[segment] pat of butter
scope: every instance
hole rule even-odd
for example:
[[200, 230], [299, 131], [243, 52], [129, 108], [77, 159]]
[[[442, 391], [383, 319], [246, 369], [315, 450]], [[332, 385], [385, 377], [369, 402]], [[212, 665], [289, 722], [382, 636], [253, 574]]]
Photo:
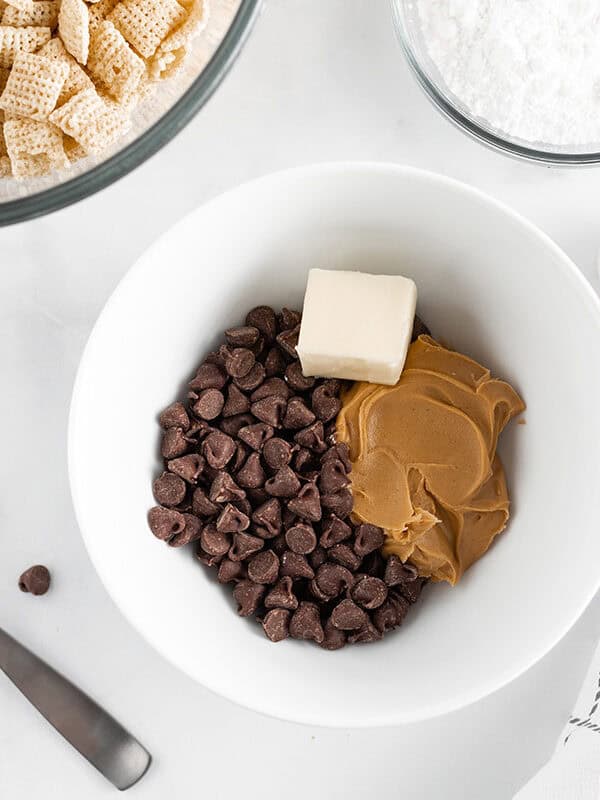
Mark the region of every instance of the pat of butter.
[[393, 385], [398, 381], [403, 368], [411, 338], [417, 298], [416, 284], [410, 279], [402, 276], [374, 275], [359, 272], [312, 269], [309, 273], [297, 350], [304, 375], [357, 380]]

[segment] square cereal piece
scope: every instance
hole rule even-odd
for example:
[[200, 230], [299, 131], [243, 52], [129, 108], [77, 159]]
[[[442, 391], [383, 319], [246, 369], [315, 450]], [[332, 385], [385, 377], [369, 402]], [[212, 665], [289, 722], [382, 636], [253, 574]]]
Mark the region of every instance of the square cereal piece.
[[4, 68], [11, 67], [15, 58], [18, 53], [29, 53], [36, 50], [50, 40], [51, 36], [51, 29], [48, 27], [17, 27], [0, 25], [0, 68]]
[[4, 90], [0, 98], [0, 108], [18, 115], [41, 121], [46, 120], [55, 107], [62, 87], [68, 75], [69, 69], [67, 65], [33, 53], [20, 53], [15, 59]]
[[173, 52], [187, 46], [205, 27], [208, 19], [208, 5], [207, 0], [192, 0], [188, 4], [187, 0], [183, 0], [182, 3], [186, 8], [187, 14], [185, 21], [164, 39], [160, 46], [159, 50], [163, 53]]
[[85, 71], [65, 49], [59, 38], [53, 38], [38, 51], [38, 54], [65, 64], [69, 67], [69, 72], [59, 95], [56, 106], [59, 107], [76, 94], [81, 91], [88, 88], [93, 88], [93, 83]]
[[5, 122], [4, 128], [5, 139], [12, 172], [15, 177], [29, 177], [45, 175], [57, 169], [68, 167], [68, 160], [64, 152], [61, 131], [53, 125], [47, 122], [41, 122], [28, 119], [15, 119]]
[[33, 0], [6, 0], [6, 4], [14, 7], [20, 10], [30, 10], [33, 5]]
[[70, 163], [73, 163], [87, 157], [88, 155], [84, 149], [76, 140], [69, 136], [64, 135], [63, 142], [65, 153]]
[[31, 8], [25, 9], [18, 9], [13, 6], [6, 6], [1, 19], [1, 24], [19, 27], [31, 26], [55, 28], [58, 22], [59, 0], [35, 0]]
[[112, 11], [119, 0], [99, 0], [89, 7], [89, 21], [90, 33], [96, 29], [100, 24]]
[[61, 0], [58, 22], [58, 33], [67, 51], [80, 63], [84, 65], [87, 64], [90, 40], [89, 23], [89, 14], [87, 6], [84, 0]]
[[146, 68], [143, 60], [133, 52], [121, 34], [110, 21], [105, 20], [92, 32], [88, 62], [88, 68], [94, 80], [113, 98], [119, 102], [127, 102], [130, 96], [136, 92]]
[[149, 63], [148, 69], [150, 78], [154, 81], [161, 80], [172, 77], [178, 73], [181, 69], [188, 53], [187, 45], [177, 49], [165, 52], [160, 45], [154, 57]]
[[183, 22], [186, 16], [186, 12], [176, 0], [121, 0], [108, 17], [132, 47], [145, 58], [149, 58], [153, 56], [158, 46], [171, 30]]
[[128, 130], [130, 123], [128, 115], [115, 104], [108, 103], [100, 97], [94, 89], [87, 89], [77, 94], [51, 115], [51, 122], [56, 125], [66, 134], [78, 142], [86, 153], [100, 153]]

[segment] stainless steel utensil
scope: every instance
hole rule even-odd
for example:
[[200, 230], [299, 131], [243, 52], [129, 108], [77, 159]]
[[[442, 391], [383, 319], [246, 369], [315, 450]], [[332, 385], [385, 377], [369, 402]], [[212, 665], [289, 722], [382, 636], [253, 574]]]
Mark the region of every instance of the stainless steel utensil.
[[90, 698], [65, 678], [15, 640], [0, 628], [0, 668], [15, 685], [70, 744], [74, 747], [119, 790], [125, 790], [137, 782], [147, 771], [151, 762], [151, 755], [122, 726]]

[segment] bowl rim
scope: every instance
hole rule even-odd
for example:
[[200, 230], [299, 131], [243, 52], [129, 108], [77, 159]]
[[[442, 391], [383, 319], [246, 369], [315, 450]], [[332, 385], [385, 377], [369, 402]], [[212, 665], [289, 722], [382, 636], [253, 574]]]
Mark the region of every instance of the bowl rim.
[[472, 118], [465, 114], [443, 94], [422, 68], [418, 57], [411, 43], [405, 16], [402, 10], [401, 0], [390, 0], [391, 11], [395, 32], [402, 51], [418, 84], [434, 107], [449, 121], [462, 132], [492, 150], [514, 158], [532, 163], [565, 167], [592, 166], [600, 164], [600, 152], [594, 151], [578, 153], [571, 153], [548, 150], [542, 150], [532, 146], [522, 145], [492, 132], [481, 126]]
[[86, 198], [107, 187], [134, 170], [170, 142], [193, 118], [210, 98], [228, 72], [242, 49], [263, 6], [263, 0], [240, 0], [240, 5], [227, 32], [206, 66], [185, 92], [162, 117], [133, 141], [106, 160], [87, 171], [55, 186], [25, 197], [0, 203], [0, 227], [30, 220], [61, 209]]
[[146, 267], [146, 255], [201, 209], [220, 202], [230, 195], [242, 190], [296, 177], [317, 179], [325, 175], [346, 174], [351, 171], [360, 174], [383, 174], [401, 179], [413, 176], [462, 192], [506, 215], [537, 239], [554, 255], [557, 269], [561, 270], [566, 279], [575, 283], [597, 320], [600, 336], [600, 299], [586, 278], [569, 256], [557, 245], [551, 237], [514, 209], [478, 188], [453, 178], [420, 168], [387, 162], [365, 161], [343, 161], [339, 162], [323, 162], [276, 171], [242, 183], [213, 197], [185, 215], [164, 232], [139, 256], [114, 288], [92, 328], [82, 354], [75, 378], [68, 417], [67, 442], [68, 477], [75, 517], [90, 559], [108, 594], [135, 631], [168, 662], [213, 693], [247, 709], [277, 719], [312, 726], [332, 728], [362, 728], [385, 727], [427, 720], [464, 708], [500, 690], [519, 677], [540, 661], [560, 642], [582, 615], [600, 588], [600, 574], [563, 626], [549, 633], [536, 651], [527, 655], [493, 679], [485, 679], [470, 691], [444, 701], [421, 707], [418, 711], [397, 714], [398, 709], [392, 709], [392, 714], [354, 720], [315, 719], [309, 712], [302, 712], [290, 717], [280, 710], [275, 700], [267, 706], [239, 696], [202, 679], [183, 666], [163, 647], [160, 638], [141, 628], [129, 609], [123, 606], [118, 588], [112, 585], [111, 575], [99, 568], [94, 557], [95, 546], [83, 523], [85, 514], [80, 501], [76, 433], [82, 413], [81, 397], [88, 367], [88, 356], [96, 339], [101, 335], [104, 322], [124, 287], [136, 280]]

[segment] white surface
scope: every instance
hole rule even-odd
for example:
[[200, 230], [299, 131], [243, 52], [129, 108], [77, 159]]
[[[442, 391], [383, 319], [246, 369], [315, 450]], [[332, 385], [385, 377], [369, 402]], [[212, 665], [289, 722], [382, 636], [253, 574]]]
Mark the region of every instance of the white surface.
[[[222, 195], [181, 221], [162, 237], [134, 265], [103, 311], [84, 355], [73, 398], [68, 454], [75, 510], [91, 556], [106, 587], [132, 623], [158, 650], [208, 687], [252, 709], [289, 720], [329, 726], [368, 726], [416, 721], [459, 708], [496, 690], [543, 656], [569, 628], [594, 595], [599, 584], [600, 539], [590, 521], [600, 518], [600, 470], [597, 448], [586, 444], [600, 441], [600, 374], [588, 364], [600, 364], [600, 302], [566, 256], [528, 222], [463, 184], [417, 170], [385, 165], [333, 165], [281, 172]], [[154, 504], [150, 485], [157, 471], [158, 414], [171, 403], [221, 330], [242, 322], [246, 311], [259, 304], [300, 307], [311, 263], [335, 270], [367, 265], [377, 274], [404, 274], [419, 286], [421, 313], [437, 334], [514, 384], [526, 401], [528, 425], [509, 425], [498, 446], [513, 493], [510, 529], [451, 592], [445, 584], [430, 587], [399, 633], [372, 647], [348, 647], [336, 654], [292, 641], [275, 648], [256, 627], [231, 614], [231, 596], [205, 578], [189, 549], [171, 551], [149, 534], [145, 514]], [[564, 569], [565, 518], [579, 538], [569, 557], [569, 594], [563, 596], [547, 578]], [[536, 316], [528, 314], [521, 298], [535, 297]], [[570, 470], [561, 469], [574, 451], [580, 455]], [[562, 491], [547, 492], [558, 477]], [[198, 270], [198, 252], [203, 251], [204, 269]]]
[[[305, 375], [375, 382], [393, 385], [397, 382], [404, 365], [413, 327], [418, 289], [413, 281], [400, 275], [390, 276], [358, 272], [361, 263], [348, 259], [346, 265], [353, 270], [335, 271], [327, 269], [311, 269], [307, 278], [297, 350]], [[331, 258], [330, 251], [324, 251], [317, 263], [328, 264]], [[375, 264], [369, 263], [370, 270], [375, 270]]]
[[[66, 478], [66, 419], [72, 381], [87, 334], [116, 281], [159, 232], [207, 198], [250, 177], [287, 166], [329, 159], [384, 159], [424, 166], [475, 184], [529, 216], [564, 248], [598, 289], [596, 258], [600, 242], [599, 171], [558, 171], [517, 163], [483, 149], [438, 118], [402, 64], [383, 0], [272, 0], [238, 64], [202, 115], [167, 148], [130, 177], [85, 203], [34, 223], [0, 232], [0, 352], [4, 456], [0, 468], [0, 609], [0, 622], [80, 683], [136, 732], [156, 756], [152, 770], [128, 796], [153, 800], [194, 795], [222, 800], [243, 793], [244, 798], [320, 798], [361, 800], [370, 795], [385, 799], [506, 800], [550, 756], [558, 733], [569, 714], [600, 631], [600, 604], [597, 598], [576, 627], [541, 663], [512, 685], [472, 707], [437, 720], [383, 731], [332, 731], [285, 724], [240, 709], [202, 689], [164, 661], [134, 633], [107, 596], [88, 559], [74, 521]], [[49, 800], [99, 800], [116, 794], [46, 726], [7, 682], [0, 681], [0, 796], [27, 800], [37, 792]], [[41, 560], [54, 568], [54, 587], [44, 599], [20, 595], [15, 584], [21, 569]], [[548, 576], [559, 592], [569, 592], [568, 551], [561, 574]], [[565, 548], [576, 546], [577, 534], [565, 521]]]

